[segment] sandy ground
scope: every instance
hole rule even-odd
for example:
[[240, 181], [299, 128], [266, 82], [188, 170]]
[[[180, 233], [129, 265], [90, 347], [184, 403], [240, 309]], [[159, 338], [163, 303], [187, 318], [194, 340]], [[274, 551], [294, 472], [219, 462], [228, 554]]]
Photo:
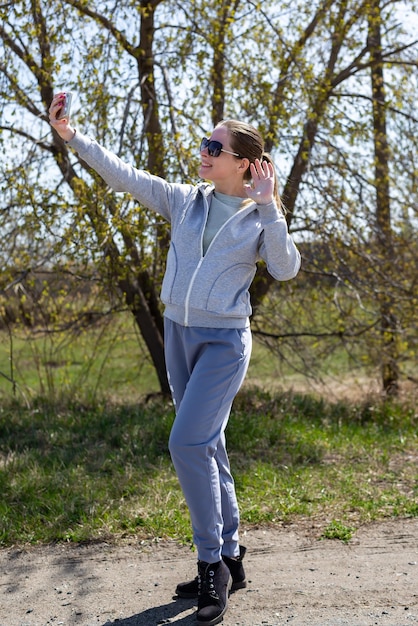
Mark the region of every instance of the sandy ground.
[[[319, 541], [312, 528], [297, 525], [277, 530], [249, 530], [241, 537], [248, 550], [245, 561], [249, 587], [231, 595], [228, 611], [223, 622], [223, 626], [280, 626], [286, 624], [297, 626], [373, 626], [407, 626], [418, 623], [418, 519], [389, 521], [360, 528], [348, 544], [333, 540]], [[149, 626], [170, 624], [195, 626], [195, 601], [173, 598], [176, 582], [195, 576], [195, 554], [187, 547], [180, 547], [172, 542], [142, 544], [132, 541], [124, 545], [95, 544], [85, 546], [61, 545], [23, 549], [8, 549], [0, 551], [0, 626], [80, 625], [85, 626]]]

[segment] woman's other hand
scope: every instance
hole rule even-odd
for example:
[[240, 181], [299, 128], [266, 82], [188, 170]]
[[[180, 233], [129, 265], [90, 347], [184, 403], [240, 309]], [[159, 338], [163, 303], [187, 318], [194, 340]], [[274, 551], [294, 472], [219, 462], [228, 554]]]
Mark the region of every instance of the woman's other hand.
[[248, 184], [243, 185], [249, 198], [260, 205], [264, 204], [268, 204], [273, 201], [274, 183], [274, 170], [273, 165], [265, 160], [262, 162], [256, 158], [255, 162], [250, 164], [250, 168], [252, 179], [252, 185]]

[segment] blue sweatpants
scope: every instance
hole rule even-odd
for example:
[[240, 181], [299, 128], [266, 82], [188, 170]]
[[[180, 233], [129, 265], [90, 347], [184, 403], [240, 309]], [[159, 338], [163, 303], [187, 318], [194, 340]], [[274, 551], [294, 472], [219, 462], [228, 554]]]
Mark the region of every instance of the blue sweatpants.
[[176, 414], [169, 441], [169, 449], [190, 513], [193, 531], [193, 538], [198, 554], [198, 559], [210, 563], [220, 561], [221, 554], [231, 557], [239, 555], [239, 541], [238, 537], [239, 513], [234, 484], [226, 449], [225, 432], [233, 401], [245, 378], [251, 354], [252, 341], [250, 329], [221, 329], [194, 327], [185, 327], [165, 318], [165, 352], [168, 377], [172, 393]]

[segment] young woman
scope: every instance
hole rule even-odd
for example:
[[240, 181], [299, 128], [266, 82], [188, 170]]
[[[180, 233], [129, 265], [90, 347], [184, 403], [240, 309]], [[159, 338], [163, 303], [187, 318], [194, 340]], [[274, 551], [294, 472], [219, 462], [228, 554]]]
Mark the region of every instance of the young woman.
[[300, 266], [300, 255], [288, 231], [277, 190], [274, 168], [258, 131], [250, 125], [234, 120], [223, 121], [201, 143], [199, 176], [206, 181], [196, 185], [173, 184], [123, 162], [116, 156], [70, 126], [67, 119], [57, 119], [63, 104], [63, 94], [56, 94], [50, 108], [50, 122], [59, 135], [116, 191], [129, 192], [143, 205], [163, 216], [171, 225], [171, 240], [161, 295], [164, 306], [166, 366], [176, 412], [169, 442], [169, 449], [190, 513], [198, 559], [198, 573], [195, 579], [177, 586], [177, 594], [184, 597], [198, 597], [197, 623], [201, 626], [213, 626], [221, 621], [226, 610], [230, 590], [246, 587], [245, 574], [242, 561], [246, 549], [238, 544], [239, 511], [225, 443], [225, 432], [233, 401], [244, 380], [250, 359], [251, 347], [249, 288], [256, 272], [256, 262], [263, 258], [271, 275], [278, 280], [288, 280], [296, 275]]

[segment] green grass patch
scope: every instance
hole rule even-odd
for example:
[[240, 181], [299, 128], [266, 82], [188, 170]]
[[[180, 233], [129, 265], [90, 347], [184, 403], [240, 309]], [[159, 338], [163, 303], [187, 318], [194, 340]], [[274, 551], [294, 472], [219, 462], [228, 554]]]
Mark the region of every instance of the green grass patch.
[[5, 331], [0, 331], [0, 397], [7, 402], [13, 399], [30, 403], [36, 398], [42, 397], [53, 403], [72, 398], [85, 403], [95, 403], [104, 398], [116, 400], [127, 398], [134, 402], [144, 394], [160, 391], [156, 373], [148, 353], [131, 318], [126, 313], [114, 316], [92, 327], [80, 328], [73, 331], [51, 332], [15, 327], [11, 336]]
[[[2, 406], [0, 420], [0, 545], [58, 541], [82, 541], [133, 536], [141, 538], [171, 537], [181, 542], [191, 543], [189, 515], [170, 460], [167, 444], [174, 413], [170, 402], [155, 399], [147, 404], [35, 404], [31, 408], [17, 403]], [[278, 525], [308, 517], [316, 520], [322, 528], [322, 536], [346, 541], [359, 524], [389, 517], [418, 516], [417, 462], [418, 458], [417, 418], [414, 408], [392, 401], [355, 405], [330, 403], [307, 395], [283, 393], [271, 394], [255, 389], [248, 389], [238, 395], [227, 431], [228, 446], [240, 504], [243, 525]]]
[[337, 539], [342, 541], [346, 543], [351, 539], [355, 530], [353, 527], [350, 527], [337, 520], [332, 520], [326, 527], [322, 533], [321, 538], [326, 539]]

